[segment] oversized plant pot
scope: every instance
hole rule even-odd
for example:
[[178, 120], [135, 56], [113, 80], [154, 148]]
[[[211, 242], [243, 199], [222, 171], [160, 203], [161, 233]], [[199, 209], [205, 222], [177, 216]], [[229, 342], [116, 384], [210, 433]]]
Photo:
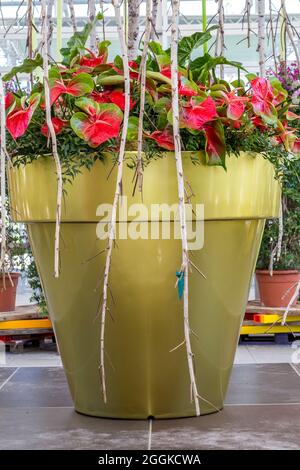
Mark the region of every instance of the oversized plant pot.
[[[105, 249], [107, 241], [97, 239], [96, 230], [99, 217], [95, 214], [100, 203], [112, 203], [115, 188], [116, 170], [107, 178], [113, 164], [97, 162], [91, 171], [83, 169], [71, 185], [67, 183], [62, 212], [60, 260], [61, 268], [60, 278], [55, 278], [53, 264], [56, 197], [56, 177], [53, 159], [42, 157], [25, 166], [11, 170], [9, 175], [11, 203], [15, 220], [28, 224], [31, 244], [43, 285], [65, 371], [76, 410], [87, 415], [120, 418], [165, 418], [191, 416], [195, 415], [195, 406], [190, 400], [190, 384], [185, 346], [177, 347], [184, 340], [183, 306], [175, 288], [176, 272], [181, 267], [181, 241], [175, 237], [172, 228], [175, 220], [171, 217], [171, 238], [136, 239], [119, 236], [113, 253], [109, 284], [113, 297], [109, 298], [110, 313], [107, 317], [105, 339], [107, 403], [103, 402], [98, 368], [100, 355], [100, 319], [97, 313], [101, 299], [105, 254], [100, 252]], [[227, 172], [222, 168], [193, 163], [190, 152], [183, 154], [185, 176], [194, 192], [193, 204], [204, 203], [204, 247], [191, 253], [192, 262], [206, 275], [204, 279], [195, 268], [189, 277], [189, 309], [196, 377], [200, 399], [201, 414], [208, 414], [222, 408], [232, 367], [247, 299], [250, 282], [255, 265], [266, 218], [278, 217], [280, 190], [270, 163], [259, 155], [241, 154], [237, 159], [234, 155], [227, 159]], [[169, 154], [163, 158], [154, 160], [144, 171], [143, 201], [150, 215], [150, 204], [176, 204], [178, 200], [174, 154]], [[126, 166], [123, 179], [123, 194], [128, 196], [128, 205], [141, 202], [140, 192], [132, 196], [133, 170]], [[128, 215], [126, 221], [118, 221], [118, 228], [134, 227], [133, 215]], [[127, 152], [127, 159], [136, 156]], [[143, 217], [143, 225], [150, 220]], [[165, 223], [156, 219], [159, 225]]]
[[[298, 283], [300, 279], [300, 272], [296, 270], [276, 270], [271, 274], [269, 270], [256, 270], [256, 277], [261, 303], [267, 307], [275, 307], [279, 308], [288, 306], [291, 300], [295, 295]], [[296, 305], [298, 299], [296, 297], [292, 303], [292, 307]]]

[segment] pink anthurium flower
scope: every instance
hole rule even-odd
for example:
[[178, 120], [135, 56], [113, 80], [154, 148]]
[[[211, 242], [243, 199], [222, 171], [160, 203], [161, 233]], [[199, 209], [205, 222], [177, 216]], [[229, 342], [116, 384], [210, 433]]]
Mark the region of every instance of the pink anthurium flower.
[[233, 91], [226, 94], [226, 99], [228, 103], [227, 110], [227, 116], [229, 119], [236, 120], [240, 119], [243, 114], [245, 110], [245, 103], [249, 101], [249, 98], [244, 96], [240, 96], [236, 95], [234, 91]]
[[6, 126], [14, 140], [22, 136], [26, 131], [28, 127], [34, 112], [38, 105], [40, 100], [41, 95], [39, 93], [35, 93], [29, 97], [28, 101], [28, 105], [26, 105], [25, 100], [21, 100], [19, 104], [16, 104], [14, 108], [8, 113], [6, 120]]
[[181, 126], [191, 129], [198, 130], [202, 129], [205, 123], [213, 120], [217, 116], [217, 112], [214, 100], [210, 96], [199, 103], [194, 103], [191, 99], [188, 105], [182, 106], [181, 115]]
[[292, 121], [295, 120], [300, 119], [300, 116], [289, 110], [288, 110], [286, 114], [286, 117], [288, 121]]
[[50, 96], [51, 106], [61, 95], [66, 94], [71, 95], [77, 97], [79, 97], [92, 92], [94, 88], [94, 83], [92, 78], [89, 74], [82, 72], [84, 73], [80, 73], [70, 80], [54, 79], [50, 80]]
[[77, 100], [75, 104], [79, 108], [85, 112], [78, 112], [73, 115], [70, 122], [72, 128], [77, 135], [92, 147], [97, 147], [102, 143], [112, 138], [118, 137], [123, 118], [123, 114], [119, 107], [112, 103], [98, 103], [89, 98], [84, 97]]
[[300, 155], [300, 139], [295, 139], [295, 140], [291, 142], [291, 148], [292, 152], [296, 154], [296, 155]]
[[252, 79], [250, 83], [251, 83], [252, 93], [253, 91], [253, 96], [257, 99], [265, 101], [272, 101], [274, 95], [271, 84], [268, 79], [260, 77], [255, 77], [257, 78]]
[[207, 160], [209, 164], [214, 165], [224, 165], [225, 159], [226, 148], [223, 127], [220, 121], [215, 121], [215, 122], [204, 125], [204, 131], [206, 140], [205, 149]]
[[277, 112], [272, 102], [274, 97], [274, 94], [270, 83], [266, 78], [257, 77], [251, 81], [252, 95], [251, 102], [253, 107], [254, 113], [263, 118], [264, 121], [270, 124], [275, 124], [277, 121]]
[[[68, 122], [69, 121], [65, 121], [57, 117], [54, 117], [51, 119], [52, 121], [55, 133], [57, 134], [61, 133], [62, 129], [67, 126]], [[47, 123], [45, 123], [41, 128], [41, 133], [46, 137], [50, 136], [49, 135], [49, 131]]]
[[155, 131], [150, 134], [146, 134], [146, 138], [147, 137], [155, 141], [159, 146], [163, 148], [171, 151], [174, 150], [174, 140], [172, 131], [168, 128], [166, 128], [162, 131], [158, 131], [160, 130]]

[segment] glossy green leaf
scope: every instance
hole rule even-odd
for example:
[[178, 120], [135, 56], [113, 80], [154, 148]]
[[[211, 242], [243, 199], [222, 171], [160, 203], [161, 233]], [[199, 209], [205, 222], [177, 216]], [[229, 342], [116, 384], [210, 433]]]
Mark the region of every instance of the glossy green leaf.
[[138, 124], [139, 120], [137, 116], [130, 116], [128, 122], [127, 137], [127, 141], [133, 141], [137, 140], [138, 136]]
[[24, 59], [23, 63], [20, 65], [14, 67], [7, 73], [3, 76], [3, 81], [5, 82], [10, 80], [19, 73], [31, 73], [38, 67], [42, 67], [43, 65], [43, 60], [41, 55], [37, 54], [33, 59], [28, 58]]
[[213, 26], [204, 32], [197, 32], [189, 36], [183, 38], [179, 41], [178, 46], [178, 62], [179, 66], [186, 66], [189, 61], [190, 61], [192, 52], [204, 44], [208, 42], [211, 38], [211, 34], [210, 34], [213, 30], [218, 29], [218, 26]]

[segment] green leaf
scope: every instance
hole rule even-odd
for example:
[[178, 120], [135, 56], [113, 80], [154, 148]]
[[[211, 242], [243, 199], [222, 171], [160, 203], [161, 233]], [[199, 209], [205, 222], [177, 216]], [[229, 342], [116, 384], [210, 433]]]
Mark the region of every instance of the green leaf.
[[75, 105], [82, 110], [88, 114], [97, 114], [99, 110], [99, 106], [97, 102], [90, 98], [85, 97], [81, 97], [75, 101]]
[[123, 61], [120, 55], [117, 55], [114, 60], [114, 64], [118, 69], [123, 70]]
[[137, 116], [130, 116], [128, 120], [127, 139], [127, 141], [133, 141], [137, 140], [138, 136], [138, 124], [139, 120]]
[[159, 42], [151, 41], [150, 41], [148, 46], [150, 50], [151, 50], [154, 55], [160, 55], [164, 54], [164, 52], [160, 43]]
[[190, 69], [193, 75], [194, 81], [204, 83], [208, 80], [210, 70], [215, 68], [218, 65], [228, 65], [233, 66], [242, 70], [247, 71], [240, 62], [232, 61], [227, 60], [226, 58], [221, 56], [219, 57], [212, 57], [208, 53], [203, 56], [196, 59], [190, 63]]
[[258, 75], [253, 73], [250, 73], [246, 74], [246, 77], [249, 82], [254, 79], [258, 77]]
[[114, 74], [106, 74], [104, 71], [104, 73], [100, 75], [97, 79], [97, 84], [104, 86], [109, 86], [120, 85], [124, 83], [124, 76], [116, 73]]
[[192, 52], [204, 44], [208, 42], [211, 38], [211, 31], [218, 29], [218, 26], [213, 26], [204, 32], [196, 32], [190, 36], [184, 37], [179, 41], [178, 46], [178, 62], [179, 66], [186, 66], [189, 61], [190, 61]]
[[170, 108], [171, 103], [171, 99], [168, 97], [160, 97], [162, 98], [158, 99], [154, 105], [154, 111], [160, 113], [166, 113], [166, 109]]
[[24, 59], [23, 63], [20, 65], [14, 67], [7, 73], [3, 76], [3, 81], [6, 81], [5, 82], [10, 80], [19, 73], [32, 73], [36, 68], [40, 66], [41, 68], [43, 65], [43, 60], [41, 55], [37, 54], [33, 59], [28, 58]]
[[77, 56], [84, 50], [86, 42], [97, 21], [103, 19], [103, 15], [100, 13], [98, 13], [93, 21], [88, 23], [84, 26], [83, 30], [79, 32], [75, 32], [73, 36], [69, 39], [67, 43], [67, 47], [60, 50], [61, 54], [63, 57], [63, 64], [70, 65]]
[[172, 84], [171, 80], [170, 79], [159, 72], [149, 71], [147, 71], [146, 74], [147, 78], [153, 79], [153, 80], [158, 82], [167, 84], [171, 86]]

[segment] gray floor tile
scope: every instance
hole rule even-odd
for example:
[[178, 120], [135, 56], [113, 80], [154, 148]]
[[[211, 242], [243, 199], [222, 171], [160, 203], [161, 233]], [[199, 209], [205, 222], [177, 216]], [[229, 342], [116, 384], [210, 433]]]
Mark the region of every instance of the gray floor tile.
[[47, 407], [72, 406], [72, 402], [66, 381], [65, 375], [63, 369], [59, 367], [25, 367], [19, 369], [15, 375], [8, 381], [0, 391], [0, 407]]
[[257, 405], [247, 406], [232, 406], [226, 406], [222, 412], [196, 418], [169, 420], [153, 421], [151, 445], [151, 450], [174, 450], [193, 449], [197, 450], [208, 449], [240, 449], [244, 450], [265, 449], [300, 449], [300, 405], [277, 405], [261, 406]]
[[95, 450], [118, 449], [122, 450], [147, 449], [148, 439], [148, 421], [114, 420], [88, 417], [79, 414], [70, 408], [8, 408], [0, 410], [0, 420], [6, 425], [0, 427], [0, 449], [34, 449], [53, 449], [87, 449]]
[[3, 386], [4, 383], [11, 375], [16, 369], [17, 368], [11, 367], [0, 367], [0, 389], [2, 385]]
[[287, 364], [259, 364], [237, 365], [234, 366], [227, 395], [225, 402], [228, 404], [248, 404], [271, 403], [300, 403], [300, 383], [299, 378], [293, 369]]

